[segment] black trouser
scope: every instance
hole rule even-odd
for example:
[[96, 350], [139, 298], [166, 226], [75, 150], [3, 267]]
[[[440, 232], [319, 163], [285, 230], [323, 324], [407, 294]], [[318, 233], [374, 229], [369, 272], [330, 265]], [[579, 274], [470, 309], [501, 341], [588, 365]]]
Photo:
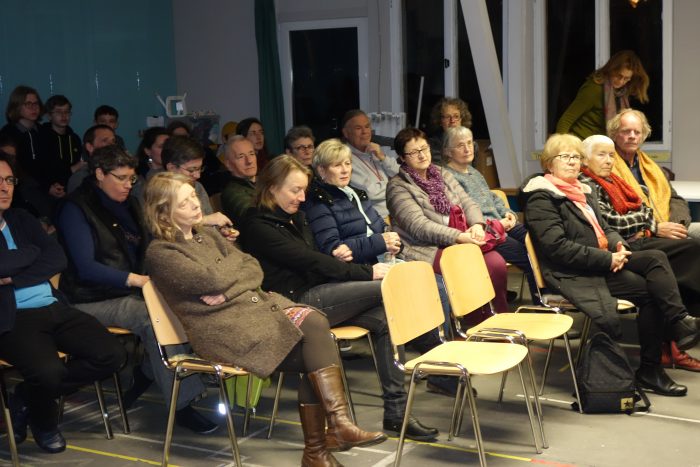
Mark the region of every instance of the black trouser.
[[[93, 317], [63, 304], [55, 303], [46, 307], [17, 310], [14, 328], [0, 337], [0, 357], [13, 365], [25, 380], [17, 386], [16, 391], [28, 406], [31, 423], [41, 429], [53, 429], [57, 422], [56, 398], [76, 391], [79, 387], [107, 377], [119, 369], [126, 359], [126, 352], [122, 344], [113, 336]], [[58, 351], [68, 354], [70, 358], [67, 363], [58, 357]]]
[[307, 316], [299, 327], [303, 334], [301, 341], [295, 346], [280, 364], [277, 369], [282, 371], [302, 373], [298, 394], [298, 402], [304, 404], [319, 403], [305, 373], [312, 372], [338, 363], [337, 354], [333, 340], [330, 334], [330, 328], [327, 319], [320, 313], [313, 311]]
[[629, 243], [631, 251], [661, 250], [665, 253], [675, 276], [684, 303], [689, 312], [700, 315], [700, 241], [696, 239], [671, 239], [655, 237], [649, 238], [642, 238]]
[[658, 250], [633, 252], [623, 269], [616, 273], [611, 273], [606, 276], [606, 281], [611, 294], [615, 297], [629, 300], [635, 304], [639, 310], [637, 324], [641, 349], [640, 356], [642, 364], [655, 365], [660, 363], [661, 345], [666, 338], [664, 330], [671, 324], [688, 314], [681, 299], [675, 278], [665, 254]]

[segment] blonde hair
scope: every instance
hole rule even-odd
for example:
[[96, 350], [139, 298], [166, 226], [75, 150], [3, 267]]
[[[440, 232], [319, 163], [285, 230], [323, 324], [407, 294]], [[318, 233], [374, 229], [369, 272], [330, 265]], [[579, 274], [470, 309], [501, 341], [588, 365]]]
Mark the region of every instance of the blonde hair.
[[650, 81], [639, 57], [632, 50], [622, 50], [611, 56], [607, 63], [593, 73], [595, 83], [601, 84], [606, 80], [610, 79], [614, 73], [618, 72], [623, 69], [629, 69], [633, 74], [630, 80], [625, 86], [631, 96], [635, 97], [642, 103], [646, 103], [649, 101], [647, 93]]
[[187, 176], [177, 173], [167, 171], [158, 173], [152, 177], [146, 184], [144, 196], [144, 210], [146, 225], [155, 238], [173, 242], [179, 229], [173, 219], [172, 214], [177, 201], [178, 193], [183, 184], [191, 184], [190, 180]]
[[276, 202], [272, 193], [272, 188], [281, 186], [292, 171], [298, 171], [306, 175], [309, 181], [311, 180], [312, 172], [295, 158], [293, 156], [285, 154], [276, 157], [269, 162], [258, 176], [256, 183], [256, 188], [254, 201], [254, 205], [258, 208], [265, 208], [272, 211], [276, 206]]
[[351, 159], [352, 154], [350, 148], [339, 139], [334, 139], [325, 140], [315, 149], [312, 162], [312, 166], [315, 170], [319, 167], [326, 168], [345, 159]]
[[549, 173], [549, 167], [551, 166], [552, 162], [559, 154], [563, 149], [571, 149], [578, 152], [582, 156], [584, 152], [581, 140], [577, 137], [571, 134], [562, 134], [558, 133], [550, 136], [545, 143], [540, 159], [541, 166], [545, 173]]

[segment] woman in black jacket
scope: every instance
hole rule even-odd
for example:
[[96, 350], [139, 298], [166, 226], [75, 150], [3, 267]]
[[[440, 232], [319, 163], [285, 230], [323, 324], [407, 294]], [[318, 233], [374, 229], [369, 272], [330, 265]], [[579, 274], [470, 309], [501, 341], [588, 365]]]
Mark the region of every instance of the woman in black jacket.
[[[387, 264], [364, 265], [344, 262], [316, 250], [312, 233], [299, 206], [305, 199], [305, 192], [311, 176], [311, 171], [288, 154], [272, 160], [258, 177], [254, 207], [248, 213], [241, 236], [244, 249], [258, 259], [264, 272], [263, 289], [280, 293], [297, 302], [309, 304], [325, 312], [331, 326], [344, 325], [356, 325], [370, 330], [376, 345], [378, 371], [382, 385], [384, 405], [384, 429], [396, 432], [400, 430], [407, 397], [401, 371], [393, 365], [393, 354], [382, 302], [380, 281], [388, 269]], [[417, 419], [411, 419], [406, 436], [418, 440], [434, 439], [438, 433], [436, 429], [423, 426]]]
[[617, 301], [615, 297], [632, 301], [639, 309], [638, 324], [641, 364], [636, 373], [638, 383], [644, 388], [665, 396], [684, 396], [688, 388], [673, 382], [660, 365], [661, 347], [667, 331], [674, 340], [679, 340], [679, 348], [688, 349], [699, 341], [698, 319], [690, 316], [682, 303], [675, 278], [664, 253], [657, 250], [630, 252], [627, 244], [617, 232], [610, 228], [600, 214], [597, 202], [590, 187], [578, 181], [583, 151], [581, 141], [573, 135], [554, 134], [546, 143], [541, 158], [541, 163], [546, 175], [531, 178], [522, 190], [528, 198], [525, 210], [527, 226], [538, 254], [547, 284], [561, 293], [613, 338], [621, 337], [621, 327], [616, 313]]

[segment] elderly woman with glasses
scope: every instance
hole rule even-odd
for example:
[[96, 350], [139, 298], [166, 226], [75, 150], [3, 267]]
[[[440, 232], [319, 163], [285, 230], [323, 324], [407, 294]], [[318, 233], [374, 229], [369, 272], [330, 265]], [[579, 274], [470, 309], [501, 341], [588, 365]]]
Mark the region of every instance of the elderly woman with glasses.
[[527, 197], [526, 212], [527, 225], [540, 261], [545, 280], [550, 287], [559, 291], [581, 311], [585, 313], [604, 331], [614, 338], [621, 337], [621, 325], [616, 311], [618, 298], [630, 300], [639, 308], [637, 323], [639, 335], [641, 365], [636, 373], [637, 382], [644, 388], [665, 396], [684, 396], [688, 388], [673, 382], [660, 365], [661, 347], [666, 335], [676, 341], [679, 349], [683, 350], [694, 346], [700, 337], [698, 330], [698, 319], [689, 315], [681, 299], [676, 281], [665, 254], [657, 250], [631, 252], [628, 242], [605, 222], [591, 188], [578, 180], [584, 151], [580, 140], [574, 135], [555, 134], [547, 140], [541, 156], [541, 163], [546, 175], [534, 177], [527, 181], [523, 191]]
[[[453, 244], [466, 243], [485, 244], [485, 221], [480, 208], [468, 195], [449, 171], [432, 164], [430, 148], [423, 131], [413, 128], [405, 128], [398, 133], [395, 139], [394, 146], [401, 163], [399, 174], [390, 180], [387, 189], [387, 202], [394, 230], [398, 233], [404, 245], [401, 258], [405, 260], [420, 260], [430, 262], [439, 271], [439, 250]], [[497, 252], [492, 250], [483, 254], [497, 295], [493, 302], [495, 312], [508, 312], [506, 260]], [[452, 224], [451, 219], [465, 217], [468, 228]]]

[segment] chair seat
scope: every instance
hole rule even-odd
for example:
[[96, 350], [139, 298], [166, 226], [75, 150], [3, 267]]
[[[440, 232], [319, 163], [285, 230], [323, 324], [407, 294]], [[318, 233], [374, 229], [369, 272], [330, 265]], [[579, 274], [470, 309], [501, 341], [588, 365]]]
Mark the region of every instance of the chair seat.
[[173, 356], [168, 361], [169, 365], [174, 369], [181, 361], [186, 360], [180, 366], [184, 369], [190, 371], [211, 373], [215, 373], [215, 371], [211, 364], [219, 365], [226, 376], [241, 376], [248, 375], [249, 372], [238, 367], [220, 363], [211, 362], [190, 356]]
[[361, 327], [355, 326], [340, 326], [331, 328], [331, 332], [335, 335], [336, 339], [340, 339], [351, 340], [358, 339], [364, 337], [369, 334], [369, 330]]
[[469, 329], [468, 334], [472, 334], [486, 328], [495, 328], [514, 329], [523, 332], [528, 339], [539, 340], [548, 340], [560, 336], [569, 330], [573, 323], [573, 318], [569, 315], [550, 313], [501, 313], [491, 317], [473, 328]]
[[[462, 365], [472, 375], [486, 375], [499, 373], [507, 370], [517, 365], [527, 356], [527, 347], [520, 345], [507, 343], [491, 342], [450, 341], [443, 344], [414, 359], [406, 362], [405, 367], [407, 372], [413, 371], [416, 365], [423, 362], [447, 362]], [[428, 373], [438, 373], [452, 375], [461, 375], [460, 371], [454, 367], [446, 367], [434, 365], [422, 365], [420, 369]]]
[[[542, 294], [542, 300], [545, 306], [550, 307], [555, 307], [566, 310], [575, 309], [575, 305], [561, 295], [553, 294]], [[617, 299], [617, 309], [618, 313], [631, 313], [635, 311], [635, 305], [630, 301], [622, 299]]]

